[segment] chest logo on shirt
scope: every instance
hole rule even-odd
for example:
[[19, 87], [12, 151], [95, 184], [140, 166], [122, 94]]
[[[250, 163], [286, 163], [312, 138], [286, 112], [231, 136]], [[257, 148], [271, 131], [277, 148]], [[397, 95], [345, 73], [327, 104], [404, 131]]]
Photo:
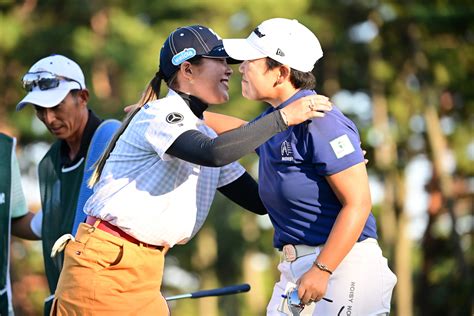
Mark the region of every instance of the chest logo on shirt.
[[6, 202], [5, 195], [6, 194], [2, 192], [1, 194], [0, 192], [0, 204], [5, 204]]
[[175, 124], [180, 122], [183, 121], [184, 117], [182, 114], [176, 112], [172, 112], [166, 116], [166, 122], [170, 123], [171, 124]]
[[291, 144], [286, 140], [282, 142], [280, 150], [281, 154], [281, 160], [284, 161], [292, 161], [294, 160], [293, 155]]

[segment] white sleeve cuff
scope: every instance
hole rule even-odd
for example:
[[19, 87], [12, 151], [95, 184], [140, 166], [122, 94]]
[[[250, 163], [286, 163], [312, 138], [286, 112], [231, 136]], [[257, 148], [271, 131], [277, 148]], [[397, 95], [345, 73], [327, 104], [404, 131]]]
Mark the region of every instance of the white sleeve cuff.
[[35, 214], [30, 223], [30, 227], [34, 234], [38, 236], [40, 238], [42, 238], [42, 220], [43, 216], [42, 209]]

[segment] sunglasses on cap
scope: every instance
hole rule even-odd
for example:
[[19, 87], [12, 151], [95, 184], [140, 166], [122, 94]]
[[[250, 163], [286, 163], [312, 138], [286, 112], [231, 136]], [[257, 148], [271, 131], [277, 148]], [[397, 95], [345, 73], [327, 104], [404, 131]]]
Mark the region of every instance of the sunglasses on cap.
[[82, 84], [76, 80], [69, 78], [57, 75], [53, 73], [45, 71], [40, 71], [38, 72], [29, 72], [25, 74], [22, 80], [23, 84], [23, 88], [28, 92], [32, 91], [35, 86], [38, 86], [39, 89], [43, 91], [46, 90], [53, 89], [59, 86], [61, 80], [76, 82], [79, 86], [80, 90], [82, 90]]

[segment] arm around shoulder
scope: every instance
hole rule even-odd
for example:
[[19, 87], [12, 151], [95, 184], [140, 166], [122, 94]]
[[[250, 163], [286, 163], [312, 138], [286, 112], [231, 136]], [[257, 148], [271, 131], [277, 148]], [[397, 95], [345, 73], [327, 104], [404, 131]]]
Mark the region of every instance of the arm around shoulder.
[[222, 114], [206, 111], [204, 113], [204, 119], [207, 125], [213, 129], [217, 134], [221, 134], [228, 131], [233, 129], [238, 128], [248, 123], [248, 122], [239, 118], [234, 117]]

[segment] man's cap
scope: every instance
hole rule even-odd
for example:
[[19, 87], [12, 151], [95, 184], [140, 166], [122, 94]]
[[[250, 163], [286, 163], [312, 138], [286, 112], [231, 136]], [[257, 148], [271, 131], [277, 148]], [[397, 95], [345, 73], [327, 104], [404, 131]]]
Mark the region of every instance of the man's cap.
[[50, 108], [58, 105], [67, 95], [71, 90], [80, 89], [86, 89], [84, 74], [78, 64], [72, 60], [62, 55], [51, 55], [38, 61], [29, 69], [28, 73], [38, 73], [38, 77], [41, 78], [41, 72], [51, 73], [60, 77], [71, 79], [76, 81], [60, 80], [58, 87], [45, 90], [41, 90], [37, 85], [17, 104], [16, 109], [18, 111], [25, 107], [27, 104], [31, 104], [46, 108]]
[[273, 18], [263, 22], [245, 39], [223, 39], [223, 45], [228, 55], [232, 58], [238, 60], [252, 60], [267, 57], [271, 58], [298, 71], [307, 72], [312, 71], [316, 62], [324, 55], [318, 38], [305, 26], [295, 20], [280, 18]]
[[166, 79], [168, 79], [178, 70], [181, 63], [194, 57], [195, 56], [199, 56], [211, 58], [227, 58], [229, 57], [223, 47], [222, 39], [211, 29], [201, 25], [193, 25], [191, 26], [179, 27], [169, 35], [161, 49], [160, 56], [160, 70]]

